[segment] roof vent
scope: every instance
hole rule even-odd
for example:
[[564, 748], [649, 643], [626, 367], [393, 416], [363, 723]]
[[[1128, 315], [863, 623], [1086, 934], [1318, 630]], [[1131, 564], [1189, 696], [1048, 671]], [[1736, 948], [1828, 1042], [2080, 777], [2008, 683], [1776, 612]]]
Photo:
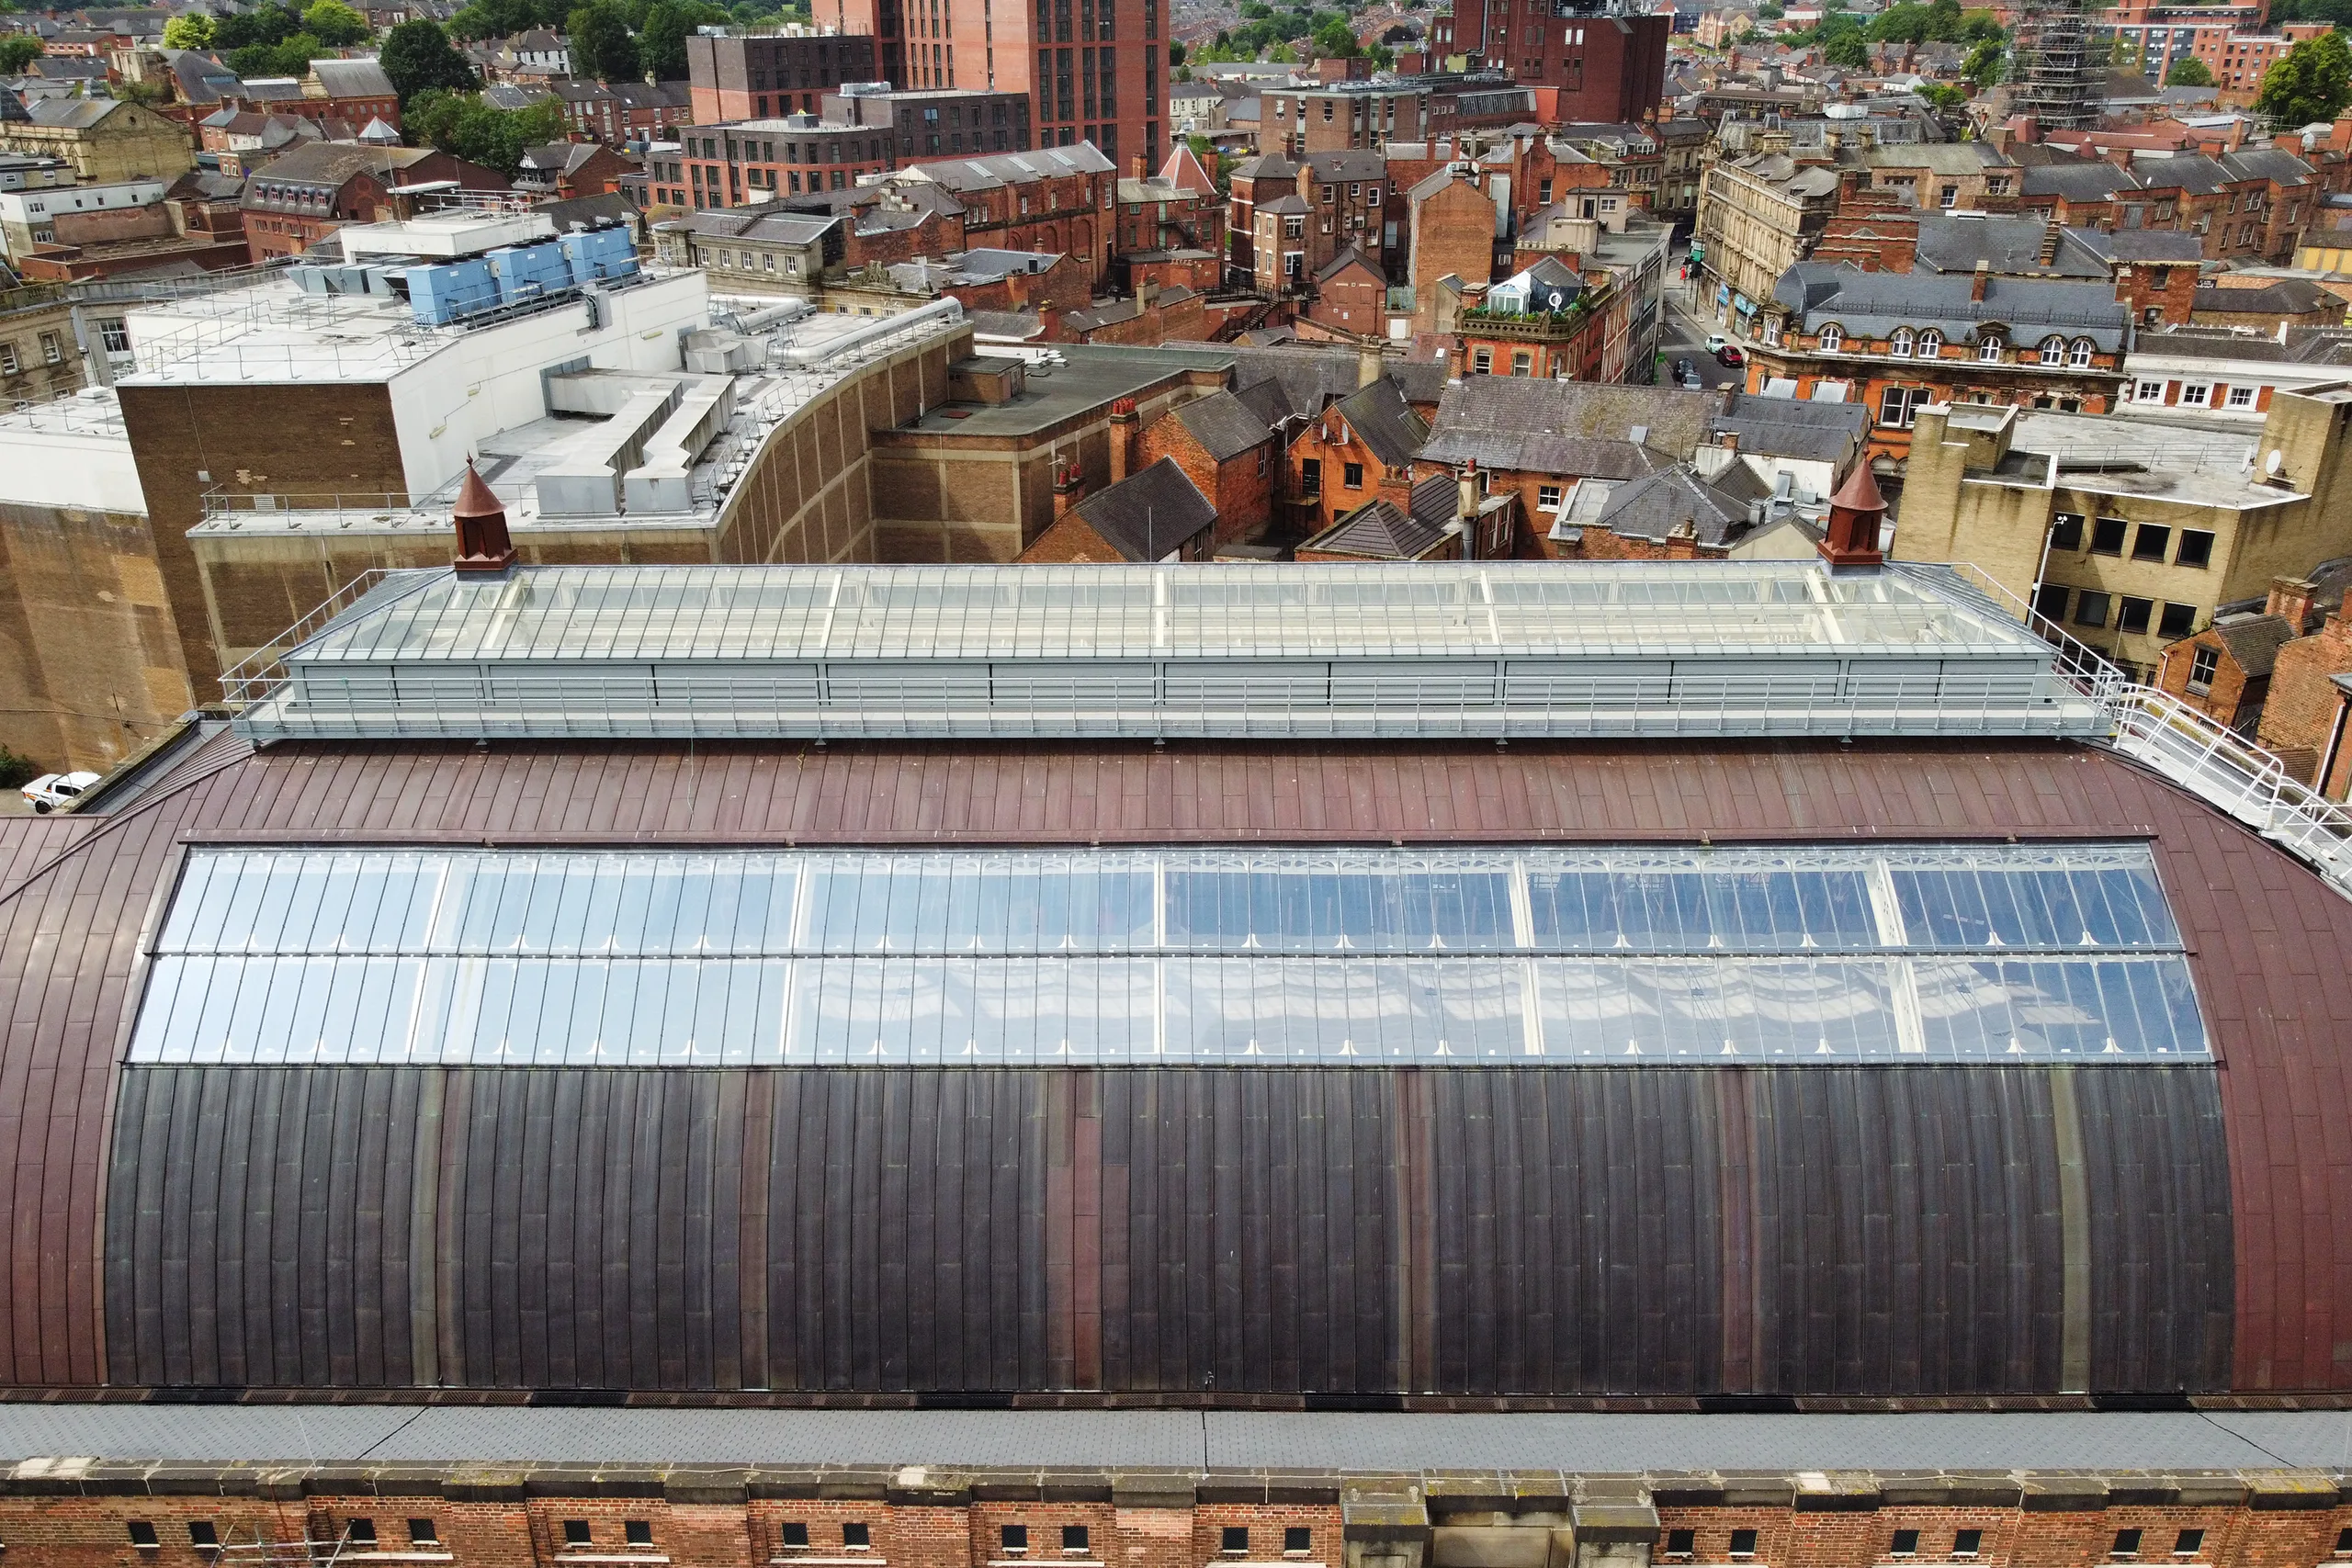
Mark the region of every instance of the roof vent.
[[452, 567], [459, 572], [503, 572], [514, 565], [515, 558], [502, 503], [480, 476], [470, 458], [453, 513], [459, 547]]

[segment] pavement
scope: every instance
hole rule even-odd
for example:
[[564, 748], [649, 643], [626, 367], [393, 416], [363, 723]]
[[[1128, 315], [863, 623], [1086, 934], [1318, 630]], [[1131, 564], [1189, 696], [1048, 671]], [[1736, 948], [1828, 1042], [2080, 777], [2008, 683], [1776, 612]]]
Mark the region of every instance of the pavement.
[[[1734, 368], [1722, 366], [1702, 347], [1706, 335], [1723, 330], [1695, 302], [1697, 283], [1681, 281], [1679, 275], [1688, 250], [1679, 250], [1669, 260], [1669, 274], [1667, 285], [1667, 318], [1661, 336], [1661, 349], [1670, 368], [1679, 359], [1689, 357], [1705, 387], [1746, 386], [1746, 367]], [[1736, 342], [1745, 344], [1736, 333], [1726, 333]]]

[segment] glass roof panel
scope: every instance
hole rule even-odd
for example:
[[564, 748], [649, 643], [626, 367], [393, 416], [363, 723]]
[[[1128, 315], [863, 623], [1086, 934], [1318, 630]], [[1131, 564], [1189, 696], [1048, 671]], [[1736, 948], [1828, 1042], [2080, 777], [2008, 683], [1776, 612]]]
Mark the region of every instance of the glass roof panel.
[[160, 933], [130, 1055], [142, 1061], [585, 1063], [1464, 1060], [1742, 1057], [1844, 1061], [2206, 1055], [2207, 1047], [2179, 942], [2144, 845], [1814, 846], [1770, 849], [1555, 847], [1464, 850], [893, 852], [194, 849]]

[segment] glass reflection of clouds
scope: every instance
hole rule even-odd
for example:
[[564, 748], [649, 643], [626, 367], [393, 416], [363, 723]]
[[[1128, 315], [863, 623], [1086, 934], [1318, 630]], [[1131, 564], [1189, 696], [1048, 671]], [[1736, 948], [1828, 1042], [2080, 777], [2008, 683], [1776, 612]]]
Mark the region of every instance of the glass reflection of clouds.
[[130, 1057], [141, 1061], [573, 1065], [1506, 1062], [1641, 1060], [1921, 1061], [2199, 1058], [2209, 1054], [2179, 938], [2143, 846], [2069, 846], [1040, 852], [193, 851], [156, 944]]

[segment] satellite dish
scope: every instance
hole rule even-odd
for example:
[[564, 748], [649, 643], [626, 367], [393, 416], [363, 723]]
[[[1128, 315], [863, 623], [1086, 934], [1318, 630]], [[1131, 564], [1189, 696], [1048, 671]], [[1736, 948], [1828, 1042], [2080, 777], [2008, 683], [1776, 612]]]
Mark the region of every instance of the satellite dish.
[[2274, 448], [2266, 455], [2263, 465], [2266, 475], [2274, 477], [2278, 474], [2283, 465], [2283, 454], [2280, 449]]

